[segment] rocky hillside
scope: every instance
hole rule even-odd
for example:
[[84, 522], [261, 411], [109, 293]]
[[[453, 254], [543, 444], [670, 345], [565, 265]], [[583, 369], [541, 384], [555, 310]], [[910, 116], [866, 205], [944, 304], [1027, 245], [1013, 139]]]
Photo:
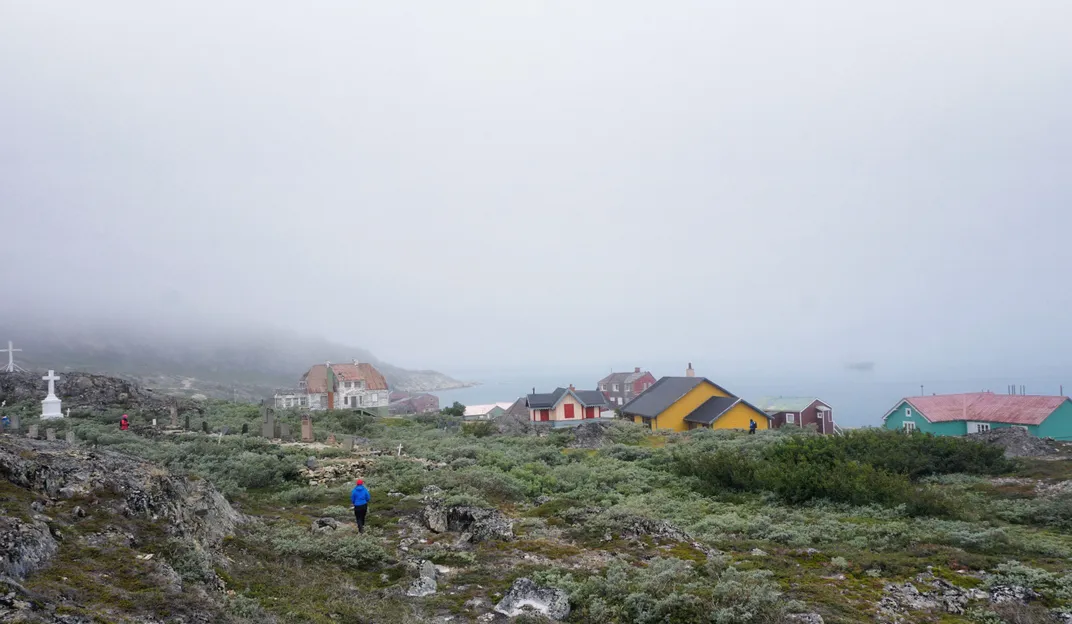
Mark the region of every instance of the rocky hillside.
[[[63, 373], [55, 384], [57, 396], [62, 397], [64, 407], [79, 415], [98, 414], [117, 409], [137, 411], [149, 417], [162, 417], [169, 413], [170, 407], [174, 406], [180, 411], [194, 410], [201, 411], [200, 403], [192, 400], [167, 395], [145, 389], [128, 380], [109, 376], [77, 372]], [[8, 406], [27, 404], [32, 405], [31, 415], [38, 413], [38, 403], [45, 393], [47, 386], [38, 373], [31, 372], [0, 373], [0, 401], [6, 402]]]
[[226, 593], [212, 566], [226, 564], [217, 555], [218, 548], [243, 519], [208, 481], [183, 478], [124, 454], [0, 436], [0, 622], [158, 622], [219, 622]]
[[77, 326], [5, 320], [0, 322], [0, 341], [13, 340], [24, 350], [16, 356], [25, 368], [84, 371], [124, 377], [159, 391], [191, 397], [198, 395], [225, 399], [255, 400], [271, 395], [277, 387], [293, 387], [310, 365], [327, 361], [346, 362], [356, 359], [373, 363], [382, 371], [394, 391], [429, 391], [462, 387], [466, 384], [437, 371], [405, 369], [383, 361], [365, 349], [343, 345], [319, 338], [271, 329], [246, 326], [236, 328], [196, 329], [174, 325], [152, 328], [141, 325], [80, 322]]

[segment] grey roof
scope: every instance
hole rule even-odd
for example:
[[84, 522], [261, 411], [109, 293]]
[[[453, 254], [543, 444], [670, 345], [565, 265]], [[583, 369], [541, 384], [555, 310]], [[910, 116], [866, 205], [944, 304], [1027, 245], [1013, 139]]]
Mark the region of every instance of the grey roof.
[[685, 421], [705, 425], [710, 425], [719, 417], [741, 401], [738, 397], [711, 397], [684, 418]]
[[644, 417], [654, 417], [672, 405], [695, 387], [706, 381], [716, 385], [702, 377], [663, 377], [649, 388], [621, 407], [622, 414], [638, 415]]
[[756, 406], [769, 414], [788, 412], [800, 412], [806, 410], [816, 401], [823, 403], [818, 398], [812, 397], [763, 397], [754, 402]]
[[603, 393], [597, 390], [574, 390], [573, 393], [584, 406], [593, 407], [604, 406], [609, 405]]
[[572, 394], [581, 404], [587, 407], [599, 407], [607, 405], [607, 401], [604, 395], [597, 390], [570, 390], [559, 387], [553, 393], [535, 394], [531, 394], [527, 396], [527, 401], [529, 408], [536, 409], [546, 409], [554, 407], [567, 392]]
[[639, 372], [632, 372], [612, 373], [599, 381], [599, 385], [616, 383], [623, 384], [629, 384], [634, 382], [648, 373], [647, 371], [641, 371]]

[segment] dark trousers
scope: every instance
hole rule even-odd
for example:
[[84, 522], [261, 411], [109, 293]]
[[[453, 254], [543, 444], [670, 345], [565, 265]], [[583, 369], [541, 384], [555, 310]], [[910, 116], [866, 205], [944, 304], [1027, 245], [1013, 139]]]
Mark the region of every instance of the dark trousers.
[[363, 533], [368, 507], [367, 503], [362, 505], [354, 506], [355, 517], [359, 532]]

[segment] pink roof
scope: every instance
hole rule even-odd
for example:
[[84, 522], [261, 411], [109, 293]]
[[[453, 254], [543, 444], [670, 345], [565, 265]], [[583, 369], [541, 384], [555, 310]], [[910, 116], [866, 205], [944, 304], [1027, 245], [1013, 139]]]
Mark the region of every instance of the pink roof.
[[984, 392], [975, 393], [914, 397], [910, 397], [905, 399], [930, 422], [969, 421], [992, 422], [1025, 425], [1039, 425], [1069, 398], [1061, 396], [1005, 395]]

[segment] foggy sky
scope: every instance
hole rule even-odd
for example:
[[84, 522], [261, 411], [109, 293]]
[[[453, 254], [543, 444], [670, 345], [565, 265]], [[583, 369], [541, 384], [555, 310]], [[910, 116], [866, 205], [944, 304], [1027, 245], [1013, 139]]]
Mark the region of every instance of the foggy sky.
[[875, 362], [878, 369], [955, 371], [1072, 364], [1069, 227], [1072, 223], [1072, 5], [1066, 1], [951, 0], [944, 2], [465, 2], [0, 2], [0, 294], [8, 307], [81, 317], [173, 316], [193, 322], [255, 322], [304, 331], [363, 346], [395, 364], [442, 368], [626, 366], [691, 360], [778, 373], [837, 371], [854, 362]]

